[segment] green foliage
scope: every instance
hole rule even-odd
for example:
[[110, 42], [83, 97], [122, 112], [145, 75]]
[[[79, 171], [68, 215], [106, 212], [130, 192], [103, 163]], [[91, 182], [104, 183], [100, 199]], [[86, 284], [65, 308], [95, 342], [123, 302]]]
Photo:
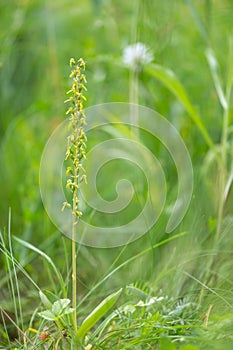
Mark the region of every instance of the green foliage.
[[179, 349], [182, 350], [197, 350], [199, 349], [195, 346], [190, 344], [191, 345], [188, 344], [183, 346]]
[[[91, 0], [77, 2], [60, 0], [41, 2], [37, 0], [13, 0], [0, 2], [0, 37], [1, 41], [0, 58], [0, 184], [0, 230], [0, 347], [6, 349], [103, 349], [139, 349], [214, 350], [232, 348], [232, 261], [233, 257], [232, 226], [232, 181], [233, 177], [232, 132], [233, 113], [232, 102], [233, 67], [232, 22], [233, 1], [192, 0], [169, 2], [138, 0], [134, 2]], [[155, 58], [152, 63], [143, 65], [137, 75], [138, 103], [159, 111], [174, 125], [182, 136], [192, 158], [195, 180], [193, 197], [189, 211], [177, 231], [187, 233], [167, 237], [164, 230], [177, 190], [176, 169], [163, 147], [148, 134], [140, 134], [141, 140], [161, 162], [166, 174], [168, 198], [164, 212], [155, 227], [144, 237], [126, 247], [107, 250], [84, 247], [78, 247], [78, 281], [77, 318], [82, 345], [74, 330], [68, 299], [72, 299], [70, 241], [62, 236], [49, 220], [41, 203], [38, 177], [41, 155], [47, 139], [62, 120], [64, 93], [69, 87], [67, 62], [71, 53], [75, 57], [84, 57], [87, 62], [88, 106], [111, 101], [129, 101], [131, 74], [122, 61], [123, 48], [135, 42], [143, 42]], [[115, 198], [115, 184], [119, 168], [118, 164], [104, 168], [99, 184], [105, 186], [103, 195], [106, 200]], [[128, 211], [124, 219], [138, 211], [143, 203], [146, 184], [141, 182], [136, 191], [138, 206]], [[108, 219], [98, 213], [90, 213], [90, 220], [111, 224], [115, 217]], [[100, 136], [97, 132], [88, 137], [88, 149], [97, 144]], [[141, 175], [132, 168], [128, 170], [135, 182]], [[115, 130], [118, 136], [129, 135], [129, 130]], [[108, 139], [113, 131], [108, 129], [102, 136]], [[116, 302], [122, 286], [121, 302]], [[7, 218], [11, 206], [12, 218]], [[40, 299], [45, 310], [41, 312]]]
[[175, 75], [173, 71], [158, 65], [152, 65], [148, 67], [147, 66], [146, 71], [153, 76], [161, 81], [177, 98], [182, 103], [189, 114], [203, 135], [208, 145], [211, 149], [215, 149], [213, 143], [209, 135], [207, 130], [203, 124], [201, 119], [197, 111], [192, 105], [188, 96], [184, 88]]
[[52, 321], [57, 321], [65, 315], [68, 314], [73, 313], [74, 309], [67, 306], [70, 304], [70, 300], [68, 299], [60, 299], [52, 304], [51, 309], [48, 309], [39, 313], [38, 314], [38, 315], [47, 320]]
[[162, 350], [176, 350], [176, 347], [169, 339], [165, 338], [161, 338], [159, 344], [159, 349]]
[[[163, 348], [177, 349], [174, 341], [179, 344], [184, 342], [195, 326], [195, 321], [194, 306], [189, 303], [176, 302], [173, 298], [170, 298], [161, 292], [159, 296], [155, 296], [152, 290], [144, 301], [139, 297], [142, 295], [140, 288], [134, 289], [132, 295], [132, 286], [128, 286], [126, 290], [130, 289], [131, 294], [124, 305], [118, 307], [96, 330], [88, 339], [88, 343], [93, 344], [94, 349], [104, 349], [111, 346], [115, 349], [118, 346], [123, 349], [127, 349], [133, 346], [136, 349], [141, 349], [141, 347], [154, 346], [158, 345]], [[144, 300], [146, 294], [143, 289], [143, 298]], [[174, 340], [171, 342], [169, 337]]]

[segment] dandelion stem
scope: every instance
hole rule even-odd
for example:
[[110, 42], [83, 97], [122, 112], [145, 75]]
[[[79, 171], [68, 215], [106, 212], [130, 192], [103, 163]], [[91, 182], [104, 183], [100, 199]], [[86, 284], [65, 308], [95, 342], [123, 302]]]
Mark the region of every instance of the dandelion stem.
[[138, 86], [139, 82], [138, 73], [137, 67], [133, 67], [130, 72], [130, 104], [131, 102], [130, 111], [130, 119], [132, 127], [133, 134], [137, 137], [138, 137], [138, 129], [136, 126], [138, 125]]

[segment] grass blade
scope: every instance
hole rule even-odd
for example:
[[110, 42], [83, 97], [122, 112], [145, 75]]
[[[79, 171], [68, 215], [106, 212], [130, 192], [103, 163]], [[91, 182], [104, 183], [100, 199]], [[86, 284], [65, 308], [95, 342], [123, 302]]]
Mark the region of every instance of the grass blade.
[[182, 233], [175, 234], [175, 235], [163, 240], [144, 250], [125, 261], [119, 265], [113, 270], [109, 273], [94, 286], [82, 299], [77, 306], [79, 307], [80, 305], [84, 303], [92, 293], [115, 273], [121, 269], [126, 266], [130, 263], [136, 260], [145, 254], [149, 252], [153, 249], [155, 249], [164, 245], [175, 239], [182, 237], [188, 233], [186, 232], [180, 232]]
[[218, 63], [216, 58], [213, 52], [209, 47], [206, 51], [206, 55], [207, 59], [210, 69], [212, 77], [215, 87], [219, 100], [220, 103], [224, 110], [227, 110], [228, 108], [228, 103], [224, 94], [221, 84], [218, 72]]
[[[13, 274], [15, 282], [16, 293], [13, 289], [13, 298], [16, 315], [17, 324], [19, 324], [19, 320], [20, 320], [21, 328], [24, 329], [23, 315], [22, 310], [21, 298], [20, 293], [18, 279], [16, 271], [16, 269], [13, 257], [12, 239], [11, 232], [11, 209], [9, 209], [8, 228], [8, 242], [9, 246], [10, 260], [12, 264]], [[18, 310], [19, 308], [19, 316], [18, 314]], [[9, 271], [7, 272], [10, 272], [10, 268]]]
[[196, 23], [198, 29], [202, 37], [205, 41], [206, 42], [208, 42], [208, 34], [201, 18], [197, 10], [196, 9], [192, 0], [186, 0], [187, 3], [190, 9], [190, 11]]
[[59, 271], [54, 263], [50, 257], [42, 251], [31, 244], [19, 238], [14, 236], [13, 238], [19, 243], [27, 248], [32, 250], [40, 255], [44, 258], [45, 258], [48, 263], [50, 264], [54, 271], [57, 277], [59, 282], [62, 289], [63, 295], [66, 296], [66, 287], [62, 277]]
[[202, 134], [205, 140], [208, 145], [214, 152], [216, 155], [215, 147], [211, 139], [207, 130], [201, 120], [199, 115], [197, 111], [193, 106], [189, 99], [188, 95], [186, 91], [172, 70], [168, 69], [156, 64], [151, 64], [147, 66], [146, 65], [145, 69], [149, 74], [157, 79], [165, 85], [178, 99], [183, 105], [198, 128]]
[[[21, 271], [24, 275], [34, 286], [39, 292], [40, 290], [40, 288], [39, 287], [30, 276], [26, 271], [22, 265], [13, 257], [11, 255], [7, 249], [4, 244], [0, 243], [0, 251], [6, 258], [7, 259], [13, 259], [14, 261], [15, 266]], [[9, 274], [9, 279], [10, 279], [13, 272], [10, 269]], [[1, 231], [0, 233], [0, 238], [1, 236]]]

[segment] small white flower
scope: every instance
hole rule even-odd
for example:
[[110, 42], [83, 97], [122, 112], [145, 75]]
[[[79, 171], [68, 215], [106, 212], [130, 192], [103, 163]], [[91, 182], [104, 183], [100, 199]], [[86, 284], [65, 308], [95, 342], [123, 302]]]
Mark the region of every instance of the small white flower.
[[139, 68], [141, 65], [149, 63], [153, 60], [153, 55], [151, 51], [149, 50], [145, 44], [139, 42], [132, 45], [127, 46], [124, 50], [123, 52], [123, 56], [122, 60], [125, 65], [134, 68]]

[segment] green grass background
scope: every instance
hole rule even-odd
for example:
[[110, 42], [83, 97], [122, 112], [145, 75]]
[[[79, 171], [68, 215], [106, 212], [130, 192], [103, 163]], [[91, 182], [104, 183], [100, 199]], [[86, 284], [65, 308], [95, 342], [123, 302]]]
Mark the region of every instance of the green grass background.
[[[0, 5], [0, 168], [0, 228], [3, 233], [7, 231], [9, 207], [12, 213], [11, 233], [44, 251], [51, 257], [69, 284], [70, 266], [70, 241], [61, 235], [50, 221], [41, 202], [39, 184], [39, 167], [44, 145], [54, 129], [64, 119], [65, 111], [64, 103], [65, 93], [70, 88], [69, 71], [69, 57], [83, 57], [87, 64], [88, 93], [86, 106], [107, 102], [129, 102], [129, 70], [122, 64], [122, 52], [126, 46], [136, 41], [144, 42], [154, 54], [154, 62], [173, 71], [185, 88], [214, 144], [218, 145], [221, 140], [223, 114], [211, 76], [205, 54], [206, 47], [211, 46], [219, 63], [219, 74], [222, 84], [226, 86], [229, 41], [232, 36], [233, 4], [231, 0], [176, 0], [172, 1], [148, 0], [128, 1], [93, 0], [79, 1], [1, 0]], [[181, 298], [188, 296], [201, 303], [202, 315], [212, 303], [214, 317], [232, 312], [232, 227], [233, 223], [231, 190], [225, 205], [220, 238], [216, 244], [214, 237], [217, 223], [217, 209], [219, 201], [218, 184], [218, 169], [215, 161], [209, 162], [211, 151], [196, 125], [178, 99], [159, 81], [143, 70], [140, 75], [139, 86], [139, 103], [156, 110], [170, 121], [180, 132], [190, 153], [194, 171], [194, 191], [189, 211], [176, 232], [187, 231], [187, 235], [159, 249], [154, 250], [117, 272], [102, 285], [80, 313], [84, 315], [99, 298], [116, 288], [138, 281], [147, 282], [156, 294], [161, 290], [170, 297]], [[78, 294], [81, 299], [107, 272], [144, 249], [167, 237], [164, 231], [168, 216], [166, 209], [159, 222], [146, 236], [124, 248], [104, 249], [81, 247], [78, 260]], [[13, 240], [15, 256], [39, 286], [59, 294], [56, 278], [42, 257]], [[177, 180], [174, 166], [161, 147], [147, 135], [143, 135], [145, 141], [161, 159], [167, 176], [168, 203], [173, 201], [177, 188]], [[19, 273], [18, 277], [25, 319], [29, 319], [34, 309], [39, 303], [37, 292], [26, 278]], [[0, 300], [5, 309], [13, 313], [13, 303], [8, 290], [9, 278], [6, 273], [4, 258], [0, 258]], [[213, 256], [217, 256], [214, 271], [209, 271], [209, 262]], [[202, 286], [208, 282], [207, 274], [215, 275], [210, 284], [211, 291]], [[232, 141], [230, 133], [228, 141], [230, 165]], [[229, 117], [229, 129], [233, 118], [231, 102]], [[105, 193], [112, 191], [112, 184], [108, 182]], [[113, 177], [109, 168], [108, 177]], [[45, 268], [41, 274], [41, 265]]]

